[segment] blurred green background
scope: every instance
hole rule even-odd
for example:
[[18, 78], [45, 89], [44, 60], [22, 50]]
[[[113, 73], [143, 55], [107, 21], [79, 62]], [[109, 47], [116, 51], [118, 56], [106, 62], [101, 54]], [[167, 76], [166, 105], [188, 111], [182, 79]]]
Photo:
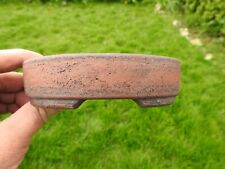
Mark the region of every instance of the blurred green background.
[[[87, 101], [77, 110], [64, 110], [50, 120], [34, 137], [29, 151], [21, 165], [21, 169], [118, 169], [131, 169], [141, 168], [156, 169], [173, 168], [220, 169], [225, 168], [225, 62], [224, 55], [225, 51], [224, 34], [224, 2], [220, 0], [202, 2], [199, 6], [197, 1], [182, 0], [136, 1], [132, 0], [124, 1], [56, 1], [47, 2], [31, 1], [8, 1], [0, 0], [0, 49], [15, 48], [22, 48], [32, 50], [45, 55], [63, 53], [96, 52], [141, 53], [167, 56], [176, 58], [181, 61], [181, 89], [175, 103], [169, 106], [157, 108], [140, 108], [132, 100], [113, 100]], [[212, 13], [206, 12], [212, 20], [202, 18], [203, 14], [209, 7]], [[191, 2], [196, 2], [194, 6]]]

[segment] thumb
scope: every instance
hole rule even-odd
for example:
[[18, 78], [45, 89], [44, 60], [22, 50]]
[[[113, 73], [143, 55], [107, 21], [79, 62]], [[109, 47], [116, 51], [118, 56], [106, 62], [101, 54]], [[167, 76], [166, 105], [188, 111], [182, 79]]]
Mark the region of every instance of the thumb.
[[38, 129], [42, 127], [45, 121], [52, 115], [56, 113], [56, 110], [46, 110], [39, 108], [37, 108], [33, 106], [28, 102], [23, 106], [16, 112], [8, 118], [2, 122], [0, 124], [0, 168], [17, 168], [21, 162], [24, 157], [24, 156], [28, 149], [30, 141], [31, 141], [33, 134], [35, 134], [38, 130]]
[[43, 125], [48, 119], [50, 117], [56, 113], [57, 111], [58, 110], [48, 109], [39, 108], [35, 107], [28, 102], [17, 111], [8, 118], [1, 123], [2, 127], [5, 128], [6, 131], [10, 131], [12, 137], [23, 140], [25, 141], [25, 140], [29, 141], [32, 137]]

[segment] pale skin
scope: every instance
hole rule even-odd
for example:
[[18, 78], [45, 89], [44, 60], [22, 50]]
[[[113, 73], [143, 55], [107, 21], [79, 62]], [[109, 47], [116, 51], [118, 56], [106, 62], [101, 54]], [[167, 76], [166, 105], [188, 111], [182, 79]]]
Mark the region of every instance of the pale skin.
[[23, 79], [23, 74], [14, 72], [17, 68], [21, 68], [23, 61], [32, 58], [42, 56], [39, 54], [31, 51], [20, 49], [15, 49], [11, 50], [0, 50], [0, 114], [8, 112], [13, 113], [8, 118], [0, 122], [0, 169], [15, 169], [19, 166], [25, 155], [28, 150], [32, 137], [44, 124], [48, 119], [50, 117], [55, 114], [57, 110], [38, 108], [30, 104], [28, 97], [24, 94]]

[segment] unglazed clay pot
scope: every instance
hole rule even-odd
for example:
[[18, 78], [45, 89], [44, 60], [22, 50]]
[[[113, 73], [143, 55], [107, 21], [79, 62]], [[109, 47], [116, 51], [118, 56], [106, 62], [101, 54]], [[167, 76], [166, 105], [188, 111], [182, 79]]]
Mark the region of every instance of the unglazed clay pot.
[[180, 69], [178, 60], [172, 58], [139, 54], [64, 54], [32, 59], [24, 62], [23, 68], [24, 70], [24, 85], [26, 94], [28, 95], [33, 105], [42, 107], [53, 108], [76, 108], [84, 101], [90, 99], [132, 99], [141, 106], [145, 107], [158, 106], [170, 104], [173, 102], [179, 90], [179, 75]]

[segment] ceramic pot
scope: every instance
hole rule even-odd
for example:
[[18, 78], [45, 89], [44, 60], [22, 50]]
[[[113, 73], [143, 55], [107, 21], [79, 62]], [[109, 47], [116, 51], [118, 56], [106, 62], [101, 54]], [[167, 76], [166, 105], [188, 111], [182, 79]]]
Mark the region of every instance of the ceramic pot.
[[77, 108], [83, 101], [91, 99], [132, 99], [141, 106], [146, 107], [166, 105], [172, 103], [179, 91], [179, 76], [180, 70], [179, 61], [175, 59], [166, 57], [146, 55], [142, 54], [110, 54], [64, 54], [31, 59], [24, 62], [23, 68], [24, 72], [24, 85], [26, 94], [28, 95], [33, 105], [42, 107], [53, 108]]

